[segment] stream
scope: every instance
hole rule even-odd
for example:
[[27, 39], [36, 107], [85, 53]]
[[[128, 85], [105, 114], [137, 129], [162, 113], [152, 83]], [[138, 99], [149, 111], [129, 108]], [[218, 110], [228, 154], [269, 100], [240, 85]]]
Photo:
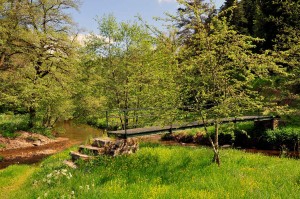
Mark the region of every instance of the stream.
[[62, 137], [70, 139], [72, 141], [84, 142], [88, 141], [89, 138], [99, 137], [102, 136], [104, 131], [88, 125], [84, 124], [78, 124], [74, 123], [71, 121], [66, 121], [58, 123], [56, 128], [59, 129], [58, 137]]
[[[35, 146], [24, 148], [15, 149], [11, 149], [3, 151], [0, 151], [0, 156], [4, 157], [4, 160], [0, 161], [0, 170], [10, 165], [17, 164], [31, 164], [38, 163], [46, 157], [64, 150], [72, 146], [80, 144], [85, 143], [91, 138], [99, 137], [103, 135], [104, 130], [99, 129], [83, 124], [76, 124], [71, 121], [65, 121], [59, 123], [56, 128], [58, 128], [60, 133], [57, 134], [58, 137], [62, 138], [62, 141], [47, 144], [39, 146]], [[195, 147], [199, 145], [189, 143], [191, 144], [183, 143], [179, 143], [175, 141], [161, 141], [160, 139], [161, 135], [158, 134], [141, 137], [138, 139], [141, 141], [150, 142], [154, 142], [159, 143], [165, 145], [175, 145]], [[243, 149], [242, 149], [244, 152], [253, 153], [259, 153], [270, 156], [280, 156], [280, 151], [272, 150]], [[299, 158], [299, 154], [289, 153], [288, 152], [287, 156], [295, 158]]]
[[11, 149], [0, 151], [0, 156], [5, 158], [0, 162], [0, 169], [6, 168], [7, 166], [15, 164], [32, 164], [37, 163], [47, 157], [51, 155], [62, 151], [74, 145], [77, 145], [82, 143], [86, 143], [90, 138], [99, 137], [103, 135], [103, 130], [95, 128], [85, 124], [76, 124], [71, 121], [65, 121], [58, 123], [56, 129], [58, 129], [59, 133], [56, 133], [57, 137], [62, 138], [62, 140], [58, 142], [50, 143], [39, 146], [26, 147], [26, 148]]

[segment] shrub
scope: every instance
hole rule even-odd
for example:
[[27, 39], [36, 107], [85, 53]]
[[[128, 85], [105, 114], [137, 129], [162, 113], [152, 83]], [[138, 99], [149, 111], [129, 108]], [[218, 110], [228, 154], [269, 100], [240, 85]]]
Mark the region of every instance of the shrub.
[[170, 141], [175, 140], [175, 135], [172, 133], [166, 133], [162, 135], [161, 138], [162, 141]]
[[299, 147], [300, 135], [300, 128], [292, 127], [287, 127], [283, 128], [279, 128], [274, 130], [270, 130], [266, 131], [264, 137], [262, 138], [276, 149], [281, 149], [284, 147], [285, 147], [289, 150], [293, 150], [294, 151]]
[[31, 132], [40, 134], [51, 138], [53, 137], [52, 130], [51, 128], [43, 127], [35, 127], [31, 129], [30, 128]]
[[17, 131], [24, 130], [28, 130], [29, 126], [28, 128], [29, 119], [28, 115], [16, 115], [7, 113], [5, 114], [1, 114], [0, 117], [0, 134], [1, 134], [5, 137], [15, 137], [18, 135], [14, 133]]
[[247, 132], [248, 131], [237, 129], [236, 129], [234, 133], [235, 136], [234, 145], [239, 147], [246, 148], [250, 146], [250, 137]]
[[175, 134], [175, 139], [177, 142], [186, 143], [192, 143], [194, 141], [193, 136], [194, 135], [184, 132], [180, 132], [182, 133]]
[[194, 136], [194, 142], [201, 145], [210, 145], [210, 143], [207, 135], [203, 132], [199, 132], [195, 135]]

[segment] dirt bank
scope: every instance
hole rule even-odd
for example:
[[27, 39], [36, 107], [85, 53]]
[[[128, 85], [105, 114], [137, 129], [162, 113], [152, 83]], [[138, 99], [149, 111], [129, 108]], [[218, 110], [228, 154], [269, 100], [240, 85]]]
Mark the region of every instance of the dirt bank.
[[37, 162], [43, 158], [61, 151], [71, 146], [80, 143], [77, 141], [71, 141], [67, 138], [56, 138], [52, 139], [45, 136], [33, 133], [25, 132], [19, 132], [19, 136], [15, 138], [8, 138], [0, 137], [0, 155], [2, 160], [0, 162], [0, 168], [4, 168], [11, 164], [26, 163], [32, 163]]

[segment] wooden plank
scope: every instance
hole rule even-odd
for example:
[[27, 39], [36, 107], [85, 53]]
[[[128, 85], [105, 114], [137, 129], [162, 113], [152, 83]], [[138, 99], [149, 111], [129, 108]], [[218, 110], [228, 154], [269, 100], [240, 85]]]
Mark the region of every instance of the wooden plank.
[[[153, 134], [160, 133], [168, 131], [184, 130], [185, 129], [196, 128], [203, 127], [204, 123], [201, 121], [196, 121], [183, 125], [173, 125], [159, 126], [155, 126], [143, 128], [127, 129], [126, 131], [127, 137], [139, 136]], [[244, 116], [242, 117], [237, 117], [225, 118], [221, 119], [221, 123], [238, 122], [246, 121], [265, 120], [270, 120], [274, 119], [274, 116]], [[125, 130], [119, 130], [115, 131], [108, 131], [108, 135], [126, 136], [125, 135]], [[211, 125], [215, 122], [211, 119], [206, 122], [206, 125]]]

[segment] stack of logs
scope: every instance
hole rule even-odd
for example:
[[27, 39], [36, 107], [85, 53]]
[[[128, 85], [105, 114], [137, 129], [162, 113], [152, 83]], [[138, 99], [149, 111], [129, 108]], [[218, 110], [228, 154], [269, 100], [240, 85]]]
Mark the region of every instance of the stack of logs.
[[71, 157], [73, 162], [79, 159], [85, 160], [89, 160], [93, 159], [97, 156], [102, 155], [115, 156], [129, 154], [135, 153], [138, 149], [138, 144], [137, 139], [132, 138], [124, 139], [101, 138], [100, 138], [96, 138], [92, 140], [91, 145], [83, 145], [79, 146], [79, 148], [78, 152], [70, 152]]

